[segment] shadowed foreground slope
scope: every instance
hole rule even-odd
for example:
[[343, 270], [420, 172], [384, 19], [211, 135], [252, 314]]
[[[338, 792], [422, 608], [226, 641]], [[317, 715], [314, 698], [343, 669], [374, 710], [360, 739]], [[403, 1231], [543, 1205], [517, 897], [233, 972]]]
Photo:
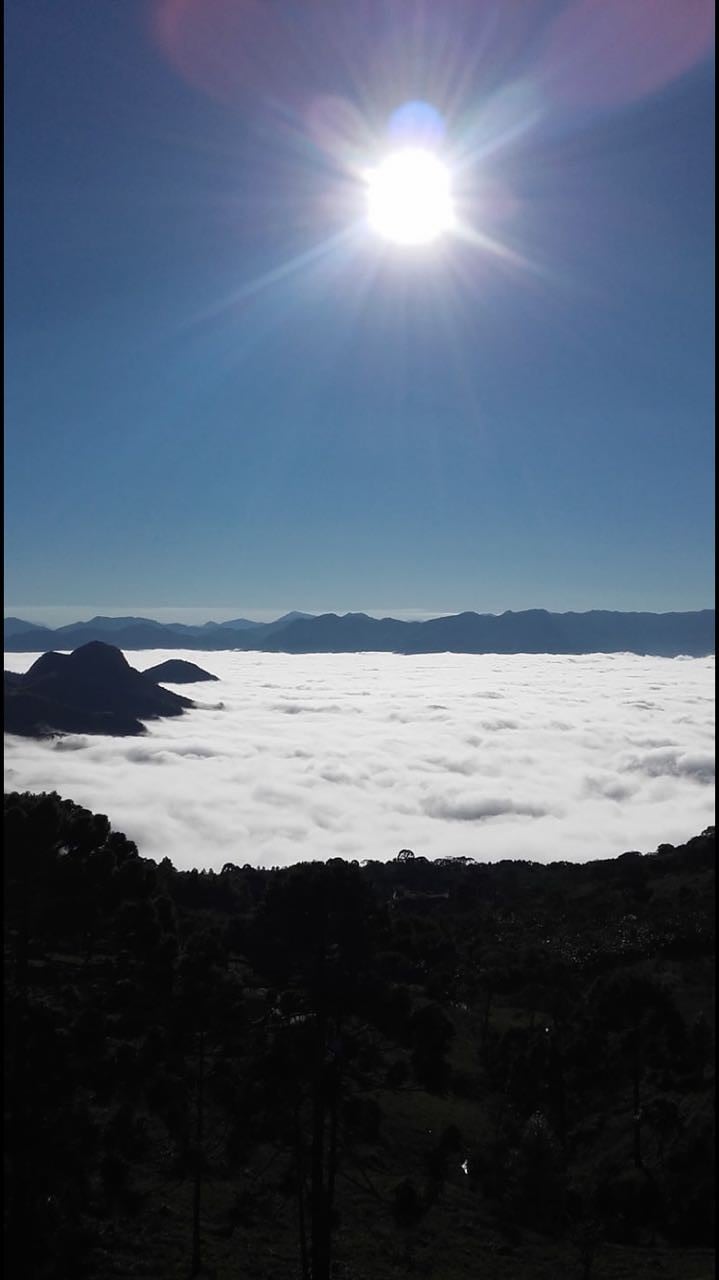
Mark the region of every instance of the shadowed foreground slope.
[[713, 829], [680, 847], [588, 864], [427, 862], [404, 849], [392, 863], [313, 863], [275, 871], [227, 864], [221, 873], [183, 872], [144, 859], [106, 820], [58, 797], [13, 794], [5, 797], [6, 1113], [6, 1250], [12, 1276], [173, 1277], [375, 1280], [416, 1274], [444, 1280], [540, 1278], [708, 1280], [713, 1273]]

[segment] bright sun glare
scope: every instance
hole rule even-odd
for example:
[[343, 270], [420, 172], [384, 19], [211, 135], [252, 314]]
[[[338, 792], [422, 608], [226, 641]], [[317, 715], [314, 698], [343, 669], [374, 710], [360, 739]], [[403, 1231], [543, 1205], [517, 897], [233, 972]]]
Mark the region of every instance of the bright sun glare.
[[432, 242], [453, 227], [455, 219], [449, 171], [433, 151], [421, 148], [406, 148], [390, 153], [368, 176], [368, 219], [373, 229], [384, 238], [401, 245], [422, 245]]

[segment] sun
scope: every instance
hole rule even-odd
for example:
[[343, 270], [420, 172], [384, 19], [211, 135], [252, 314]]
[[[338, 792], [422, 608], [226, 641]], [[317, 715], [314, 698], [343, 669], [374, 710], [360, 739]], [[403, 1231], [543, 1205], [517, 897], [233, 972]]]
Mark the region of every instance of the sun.
[[455, 225], [455, 217], [449, 170], [434, 151], [418, 147], [409, 147], [389, 153], [378, 166], [366, 175], [369, 224], [380, 236], [398, 245], [413, 246], [425, 245], [435, 241]]

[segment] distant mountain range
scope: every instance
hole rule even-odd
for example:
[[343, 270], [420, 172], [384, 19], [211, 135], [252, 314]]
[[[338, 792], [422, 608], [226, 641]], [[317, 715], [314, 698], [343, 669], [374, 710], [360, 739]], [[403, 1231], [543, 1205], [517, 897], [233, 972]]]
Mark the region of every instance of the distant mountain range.
[[537, 609], [495, 615], [466, 612], [416, 623], [389, 618], [377, 619], [362, 613], [312, 615], [295, 611], [267, 624], [243, 619], [193, 626], [132, 617], [119, 618], [99, 617], [53, 629], [34, 625], [12, 616], [4, 619], [4, 648], [12, 653], [53, 649], [72, 650], [91, 641], [108, 641], [124, 650], [168, 649], [213, 650], [253, 650], [294, 653], [329, 652], [392, 652], [410, 654], [441, 652], [474, 653], [542, 653], [569, 654], [624, 651], [657, 656], [705, 656], [715, 652], [715, 610], [664, 613], [595, 611], [558, 613]]
[[119, 617], [97, 616], [90, 620], [69, 624], [53, 629], [12, 616], [4, 618], [4, 646], [6, 651], [26, 652], [48, 647], [71, 650], [90, 641], [111, 641], [123, 649], [138, 650], [157, 648], [187, 648], [199, 650], [258, 647], [253, 644], [237, 645], [232, 638], [228, 643], [228, 632], [233, 638], [235, 633], [271, 635], [298, 620], [310, 619], [312, 615], [293, 610], [268, 624], [240, 618], [220, 623], [211, 621], [201, 625], [190, 625], [177, 622], [165, 624], [152, 619], [131, 616]]
[[119, 649], [104, 642], [91, 641], [69, 654], [50, 652], [43, 654], [24, 674], [4, 672], [4, 728], [6, 732], [33, 737], [45, 737], [58, 733], [105, 734], [128, 736], [146, 732], [142, 720], [178, 715], [195, 705], [190, 699], [160, 687], [154, 678], [131, 667]]

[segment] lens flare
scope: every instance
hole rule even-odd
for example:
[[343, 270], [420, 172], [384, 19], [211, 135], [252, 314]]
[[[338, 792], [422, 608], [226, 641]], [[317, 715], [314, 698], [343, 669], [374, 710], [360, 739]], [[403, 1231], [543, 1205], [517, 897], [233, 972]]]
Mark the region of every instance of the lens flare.
[[445, 130], [444, 121], [439, 111], [430, 103], [419, 100], [409, 100], [393, 111], [388, 122], [388, 135], [396, 146], [407, 146], [434, 147], [441, 143]]

